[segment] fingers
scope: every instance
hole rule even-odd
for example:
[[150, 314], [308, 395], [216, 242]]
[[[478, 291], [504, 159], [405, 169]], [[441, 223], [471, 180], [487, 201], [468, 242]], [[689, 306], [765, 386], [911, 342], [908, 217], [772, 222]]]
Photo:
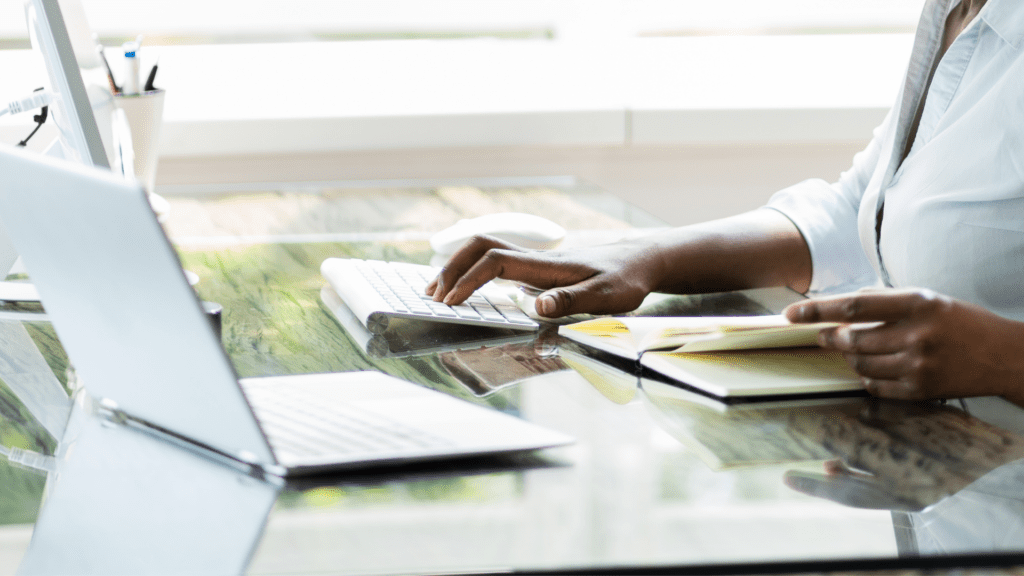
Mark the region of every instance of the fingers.
[[848, 363], [858, 374], [867, 379], [882, 380], [897, 380], [908, 377], [913, 371], [911, 365], [912, 361], [907, 352], [899, 352], [892, 354], [879, 354], [875, 355], [863, 354], [843, 354]]
[[901, 400], [921, 400], [929, 397], [916, 383], [903, 379], [889, 379], [871, 378], [865, 377], [864, 382], [865, 390], [870, 394], [877, 397]]
[[866, 291], [825, 298], [809, 300], [790, 305], [783, 313], [791, 322], [870, 322], [874, 321], [895, 322], [921, 312], [927, 312], [945, 304], [947, 299], [929, 290], [884, 290], [880, 291]]
[[[509, 252], [522, 252], [522, 249], [493, 237], [483, 235], [474, 237], [457, 251], [449, 260], [435, 279], [428, 283], [424, 290], [426, 294], [434, 297], [434, 301], [443, 301], [451, 292], [457, 281], [461, 278], [492, 250], [501, 250]], [[497, 276], [493, 276], [480, 284], [481, 285]], [[461, 298], [464, 300], [469, 294]]]
[[452, 306], [464, 301], [483, 285], [496, 278], [515, 281], [544, 290], [536, 300], [536, 310], [541, 316], [553, 318], [578, 313], [619, 313], [636, 309], [650, 290], [645, 274], [629, 267], [635, 256], [633, 248], [598, 247], [592, 250], [570, 252], [525, 250], [487, 236], [477, 236], [465, 245], [452, 257], [438, 276], [425, 287], [425, 292], [435, 300]]
[[501, 278], [539, 287], [568, 286], [595, 274], [595, 270], [571, 261], [562, 261], [558, 252], [528, 251], [487, 236], [478, 236], [456, 253], [435, 280], [424, 289], [437, 301], [450, 305], [459, 304], [472, 295], [474, 291], [495, 278]]
[[[509, 250], [490, 249], [481, 258], [460, 276], [455, 278], [447, 294], [441, 295], [435, 292], [435, 301], [439, 298], [446, 304], [452, 305], [462, 302], [476, 290], [491, 280], [499, 278], [536, 284], [538, 278], [543, 278], [550, 273], [550, 263], [533, 253]], [[446, 279], [450, 271], [445, 269], [441, 277]]]
[[927, 397], [927, 388], [923, 385], [931, 376], [927, 363], [922, 361], [919, 356], [908, 350], [901, 350], [896, 352], [875, 354], [844, 352], [844, 357], [853, 370], [861, 377], [866, 391], [874, 396], [897, 399], [921, 399]]
[[916, 345], [913, 329], [899, 324], [884, 324], [878, 327], [865, 329], [849, 326], [845, 326], [823, 331], [819, 336], [819, 343], [824, 347], [841, 351], [851, 368], [862, 377], [866, 390], [874, 396], [902, 399], [920, 399], [923, 393], [921, 383], [929, 378], [927, 363], [923, 361], [920, 350]]
[[916, 343], [912, 330], [901, 324], [883, 324], [875, 327], [866, 327], [854, 325], [844, 325], [836, 328], [823, 330], [819, 333], [818, 342], [821, 347], [837, 350], [846, 353], [871, 354], [887, 354], [914, 347]]

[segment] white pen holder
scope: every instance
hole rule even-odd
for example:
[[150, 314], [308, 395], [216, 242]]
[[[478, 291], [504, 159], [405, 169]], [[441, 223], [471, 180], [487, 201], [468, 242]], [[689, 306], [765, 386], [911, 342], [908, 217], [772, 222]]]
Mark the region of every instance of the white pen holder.
[[119, 95], [115, 97], [119, 107], [124, 111], [130, 128], [134, 157], [134, 170], [137, 178], [149, 193], [153, 193], [155, 183], [157, 163], [159, 155], [158, 145], [162, 125], [165, 90], [159, 89], [135, 95]]

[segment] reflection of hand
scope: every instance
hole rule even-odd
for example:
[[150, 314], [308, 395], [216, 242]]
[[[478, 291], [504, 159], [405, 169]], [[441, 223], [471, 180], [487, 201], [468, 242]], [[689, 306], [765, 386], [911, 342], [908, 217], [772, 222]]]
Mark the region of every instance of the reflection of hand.
[[790, 415], [789, 429], [827, 448], [837, 458], [825, 464], [825, 476], [796, 472], [787, 473], [786, 484], [798, 491], [854, 506], [867, 508], [920, 509], [957, 492], [993, 470], [1024, 455], [1024, 438], [995, 427], [950, 407], [924, 403], [867, 399], [858, 413], [851, 413], [847, 410], [813, 410], [795, 411]]
[[426, 293], [447, 304], [458, 304], [470, 296], [473, 291], [494, 278], [501, 278], [528, 284], [544, 290], [536, 302], [537, 314], [551, 318], [580, 313], [620, 313], [635, 309], [652, 289], [657, 259], [653, 249], [640, 242], [627, 242], [568, 251], [533, 251], [520, 248], [489, 236], [477, 236], [457, 251], [445, 266], [439, 276], [427, 285]]
[[922, 501], [914, 499], [915, 494], [906, 494], [894, 493], [882, 482], [870, 475], [856, 472], [844, 467], [841, 463], [831, 462], [826, 464], [826, 474], [817, 474], [804, 471], [792, 470], [785, 472], [784, 483], [794, 490], [812, 496], [825, 499], [856, 508], [914, 511], [920, 510], [932, 502], [926, 500]]
[[939, 295], [928, 289], [869, 291], [801, 302], [792, 305], [783, 313], [793, 322], [831, 321], [848, 323], [883, 322], [879, 326], [868, 328], [845, 326], [821, 332], [819, 343], [824, 347], [841, 351], [854, 369], [862, 376], [869, 392], [878, 396], [909, 399], [1001, 395], [1024, 406], [1024, 324], [1002, 318], [978, 306]]
[[562, 338], [558, 333], [558, 327], [550, 325], [548, 326], [542, 326], [533, 342], [533, 349], [535, 354], [540, 358], [550, 358], [558, 355], [558, 345]]

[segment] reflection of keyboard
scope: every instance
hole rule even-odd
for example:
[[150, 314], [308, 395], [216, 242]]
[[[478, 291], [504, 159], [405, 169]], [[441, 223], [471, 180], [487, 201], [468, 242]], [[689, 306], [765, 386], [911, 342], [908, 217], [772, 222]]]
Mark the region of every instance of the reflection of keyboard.
[[424, 293], [425, 285], [435, 277], [440, 270], [429, 266], [401, 263], [330, 258], [325, 260], [321, 268], [322, 273], [340, 297], [371, 333], [380, 334], [385, 331], [391, 318], [403, 318], [481, 326], [498, 327], [525, 330], [536, 330], [540, 325], [531, 319], [502, 291], [492, 284], [483, 286], [461, 305], [449, 306], [434, 301]]

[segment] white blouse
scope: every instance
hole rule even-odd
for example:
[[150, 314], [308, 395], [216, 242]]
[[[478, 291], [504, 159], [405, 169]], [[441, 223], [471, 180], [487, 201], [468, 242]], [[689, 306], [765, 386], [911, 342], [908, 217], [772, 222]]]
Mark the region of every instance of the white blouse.
[[[919, 25], [905, 81], [895, 104], [866, 149], [855, 156], [853, 166], [831, 185], [821, 180], [808, 180], [774, 194], [766, 207], [782, 212], [796, 224], [809, 246], [814, 267], [811, 289], [814, 293], [837, 293], [871, 285], [930, 288], [952, 297], [979, 304], [1006, 317], [1024, 321], [1024, 2], [1017, 0], [990, 0], [944, 54], [928, 87], [930, 67], [941, 46], [945, 19], [959, 0], [928, 0]], [[915, 140], [906, 160], [898, 164], [925, 87], [928, 92]], [[877, 212], [884, 203], [880, 241], [876, 232]]]

